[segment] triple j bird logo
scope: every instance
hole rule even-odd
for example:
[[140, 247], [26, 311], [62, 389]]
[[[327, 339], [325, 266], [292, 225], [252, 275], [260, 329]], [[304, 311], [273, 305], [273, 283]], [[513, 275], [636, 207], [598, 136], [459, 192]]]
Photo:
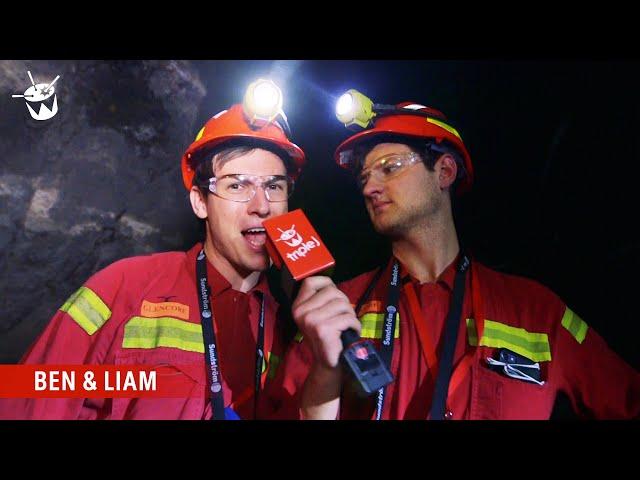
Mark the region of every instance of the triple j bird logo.
[[311, 240], [304, 242], [302, 237], [295, 229], [295, 225], [293, 225], [288, 230], [277, 229], [281, 232], [280, 238], [275, 241], [284, 241], [289, 246], [293, 248], [299, 247], [292, 252], [288, 252], [286, 255], [291, 261], [295, 261], [302, 257], [305, 257], [310, 250], [320, 245], [319, 240], [312, 235]]
[[300, 234], [295, 231], [295, 225], [292, 225], [290, 229], [284, 230], [277, 228], [281, 233], [280, 238], [275, 241], [284, 241], [288, 245], [292, 247], [296, 247], [302, 243], [302, 238]]
[[36, 84], [32, 76], [30, 71], [27, 71], [32, 85], [22, 94], [15, 94], [11, 96], [14, 98], [25, 98], [26, 105], [32, 118], [40, 121], [47, 120], [55, 116], [58, 111], [57, 97], [55, 93], [54, 83], [60, 78], [60, 75], [56, 76], [54, 80], [49, 83], [40, 83]]

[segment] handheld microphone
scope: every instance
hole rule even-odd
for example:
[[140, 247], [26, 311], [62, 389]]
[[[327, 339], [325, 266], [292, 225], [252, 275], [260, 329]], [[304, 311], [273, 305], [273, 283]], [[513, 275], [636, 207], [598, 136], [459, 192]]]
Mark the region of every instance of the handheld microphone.
[[[276, 267], [280, 270], [283, 288], [290, 300], [294, 298], [299, 288], [299, 283], [306, 277], [326, 271], [335, 265], [334, 259], [302, 211], [298, 209], [285, 214], [262, 221], [267, 235], [267, 250]], [[362, 339], [352, 328], [341, 333], [343, 348], [341, 358], [357, 382], [363, 392], [368, 396], [393, 381], [393, 376], [370, 340]]]

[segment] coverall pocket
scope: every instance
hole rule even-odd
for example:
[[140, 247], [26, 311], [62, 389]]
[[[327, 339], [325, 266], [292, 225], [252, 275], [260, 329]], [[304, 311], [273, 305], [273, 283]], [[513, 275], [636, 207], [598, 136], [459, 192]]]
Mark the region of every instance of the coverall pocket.
[[512, 378], [494, 371], [483, 365], [476, 365], [474, 379], [472, 405], [472, 418], [481, 419], [523, 420], [528, 419], [548, 419], [553, 405], [553, 397], [550, 386], [546, 383], [541, 385]]
[[204, 394], [206, 385], [204, 364], [201, 355], [181, 352], [176, 352], [171, 349], [160, 348], [155, 350], [142, 351], [120, 352], [115, 359], [116, 365], [123, 367], [128, 365], [137, 366], [158, 367], [156, 381], [158, 387], [162, 382], [173, 387], [168, 397], [113, 398], [111, 419], [200, 419], [204, 408]]

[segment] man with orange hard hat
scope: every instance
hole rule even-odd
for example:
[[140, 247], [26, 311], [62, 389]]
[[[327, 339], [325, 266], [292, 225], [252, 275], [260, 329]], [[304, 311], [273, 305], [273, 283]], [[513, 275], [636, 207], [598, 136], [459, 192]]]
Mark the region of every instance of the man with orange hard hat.
[[17, 399], [5, 402], [0, 408], [1, 418], [58, 419], [234, 419], [273, 418], [286, 407], [287, 398], [269, 389], [288, 341], [278, 304], [268, 285], [265, 272], [271, 264], [265, 248], [263, 220], [286, 212], [295, 180], [305, 162], [305, 153], [290, 140], [290, 132], [282, 107], [282, 93], [272, 81], [260, 80], [250, 85], [243, 104], [236, 104], [212, 117], [203, 127], [182, 158], [182, 177], [194, 214], [205, 223], [205, 239], [186, 252], [168, 252], [122, 259], [96, 273], [62, 305], [21, 362], [30, 364], [103, 365], [137, 365], [170, 367], [186, 384], [185, 395], [174, 398], [77, 398]]
[[[339, 285], [341, 292], [332, 284], [303, 286], [293, 306], [293, 316], [304, 337], [285, 364], [288, 389], [302, 388], [301, 418], [322, 419], [549, 419], [558, 393], [565, 393], [578, 416], [601, 418], [637, 418], [640, 414], [640, 375], [607, 346], [604, 340], [554, 293], [535, 281], [494, 271], [475, 260], [459, 241], [452, 212], [451, 196], [463, 193], [473, 184], [473, 164], [460, 135], [440, 111], [410, 101], [396, 105], [377, 104], [353, 89], [339, 99], [336, 112], [340, 122], [363, 130], [346, 139], [335, 151], [336, 163], [354, 172], [375, 230], [391, 240], [392, 256], [380, 267]], [[347, 323], [344, 317], [359, 318], [361, 337], [372, 339], [396, 380], [368, 398], [359, 397], [338, 366], [342, 348], [340, 336]], [[346, 295], [355, 309], [341, 318], [322, 314], [319, 305]]]

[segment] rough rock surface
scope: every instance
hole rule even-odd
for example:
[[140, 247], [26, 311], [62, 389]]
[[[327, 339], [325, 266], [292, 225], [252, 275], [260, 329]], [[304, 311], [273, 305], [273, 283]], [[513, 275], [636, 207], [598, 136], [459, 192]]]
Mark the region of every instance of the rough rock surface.
[[[196, 224], [180, 181], [179, 158], [192, 139], [200, 103], [207, 93], [197, 71], [188, 61], [0, 61], [0, 312], [0, 364], [17, 361], [65, 299], [93, 273], [120, 258], [147, 252], [188, 248], [193, 239], [184, 237], [184, 232], [194, 231], [186, 223]], [[10, 95], [23, 93], [30, 84], [28, 69], [37, 83], [48, 82], [61, 75], [55, 86], [59, 109], [57, 115], [46, 121], [32, 120], [23, 101]]]

